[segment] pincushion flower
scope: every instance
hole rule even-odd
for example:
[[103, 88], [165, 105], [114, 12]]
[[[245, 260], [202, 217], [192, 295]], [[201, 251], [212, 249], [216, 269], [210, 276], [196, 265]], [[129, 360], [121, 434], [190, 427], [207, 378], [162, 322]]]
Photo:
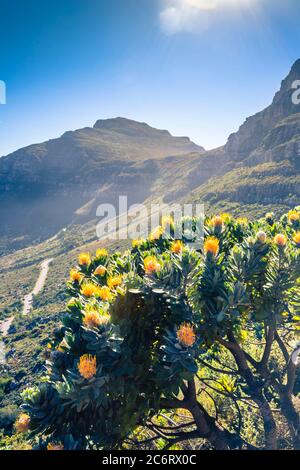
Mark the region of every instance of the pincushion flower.
[[76, 269], [72, 269], [70, 272], [70, 280], [74, 282], [80, 282], [83, 277], [81, 273], [77, 270]]
[[220, 214], [220, 216], [225, 224], [230, 222], [232, 218], [232, 215], [228, 213], [224, 213]]
[[196, 340], [196, 336], [193, 328], [192, 325], [191, 325], [187, 323], [183, 323], [179, 328], [177, 331], [177, 338], [180, 343], [185, 347], [189, 347], [193, 346]]
[[144, 268], [146, 273], [149, 274], [159, 271], [161, 267], [160, 264], [157, 259], [153, 256], [147, 256], [144, 260]]
[[150, 233], [149, 238], [150, 241], [154, 241], [159, 239], [162, 235], [164, 232], [164, 230], [162, 226], [158, 226]]
[[96, 258], [106, 258], [108, 255], [108, 251], [106, 249], [102, 248], [101, 248], [96, 251]]
[[101, 265], [99, 265], [94, 272], [94, 275], [104, 276], [107, 270], [105, 266]]
[[219, 250], [219, 241], [216, 237], [210, 236], [205, 240], [203, 249], [205, 254], [209, 253], [215, 256], [218, 254]]
[[287, 241], [287, 237], [283, 234], [277, 234], [274, 238], [274, 243], [279, 247], [284, 247], [286, 245]]
[[290, 223], [296, 222], [300, 220], [300, 213], [298, 211], [294, 210], [290, 211], [289, 211], [288, 215], [288, 219]]
[[263, 231], [259, 231], [256, 236], [256, 238], [260, 243], [264, 244], [266, 241], [267, 240], [267, 236], [265, 232]]
[[90, 254], [86, 252], [87, 253], [82, 253], [80, 254], [78, 259], [79, 261], [79, 265], [84, 266], [88, 266], [91, 262], [91, 258]]
[[85, 284], [81, 286], [81, 292], [84, 296], [89, 297], [93, 297], [91, 296], [96, 295], [97, 291], [97, 286], [94, 284], [90, 282]]
[[161, 225], [164, 230], [170, 228], [168, 229], [173, 229], [174, 227], [174, 220], [172, 216], [163, 216], [161, 220]]
[[136, 239], [132, 241], [132, 246], [133, 248], [137, 248], [141, 246], [143, 242], [143, 240], [141, 239]]
[[220, 216], [214, 216], [212, 219], [211, 223], [214, 228], [220, 228], [218, 229], [222, 228], [223, 224], [223, 218]]
[[47, 450], [50, 451], [60, 451], [64, 450], [64, 445], [61, 443], [48, 443], [47, 446]]
[[297, 245], [300, 245], [300, 232], [298, 232], [294, 235], [293, 240]]
[[93, 356], [89, 354], [85, 354], [80, 357], [78, 368], [79, 372], [82, 377], [88, 380], [92, 378], [96, 373], [97, 369], [97, 365], [96, 356]]
[[174, 241], [171, 246], [171, 251], [176, 254], [180, 254], [181, 253], [183, 248], [183, 244], [182, 241], [178, 240], [176, 241]]
[[271, 224], [273, 222], [274, 218], [274, 214], [273, 212], [269, 212], [265, 214], [265, 218], [267, 222]]
[[102, 286], [104, 287], [99, 287], [97, 290], [97, 294], [103, 301], [107, 301], [111, 300], [112, 296], [111, 291], [108, 286]]
[[236, 221], [238, 225], [243, 226], [247, 226], [248, 222], [248, 219], [245, 217], [238, 217]]
[[15, 426], [15, 427], [18, 433], [19, 432], [23, 433], [28, 431], [30, 423], [30, 417], [28, 414], [24, 413], [20, 414], [20, 415], [16, 421]]
[[92, 309], [84, 312], [83, 321], [84, 325], [88, 327], [89, 328], [95, 328], [99, 326], [104, 325], [108, 323], [110, 319], [110, 316], [105, 314], [105, 315], [100, 314], [100, 312], [94, 309]]
[[107, 281], [107, 284], [110, 289], [114, 289], [122, 284], [122, 277], [121, 275], [117, 275], [117, 276], [110, 277]]

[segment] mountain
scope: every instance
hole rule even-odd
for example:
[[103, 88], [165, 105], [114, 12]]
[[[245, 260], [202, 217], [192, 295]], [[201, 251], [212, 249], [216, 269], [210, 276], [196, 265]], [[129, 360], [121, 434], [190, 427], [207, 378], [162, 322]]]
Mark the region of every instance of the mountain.
[[215, 210], [226, 210], [241, 211], [255, 215], [260, 215], [270, 209], [281, 212], [300, 203], [300, 106], [293, 103], [292, 96], [294, 92], [292, 85], [300, 76], [300, 60], [297, 60], [286, 78], [282, 81], [281, 88], [276, 94], [271, 105], [264, 110], [247, 119], [237, 132], [230, 136], [225, 146], [215, 151], [207, 152], [200, 164], [205, 167], [208, 158], [213, 162], [216, 169], [212, 177], [197, 187], [188, 196], [188, 200], [205, 202], [207, 208]]
[[300, 60], [297, 60], [282, 83], [270, 106], [246, 120], [236, 133], [230, 135], [225, 146], [207, 152], [187, 137], [173, 137], [168, 131], [155, 129], [146, 124], [122, 118], [98, 120], [93, 127], [65, 133], [59, 138], [24, 148], [0, 159], [0, 238], [4, 247], [8, 245], [15, 247], [29, 245], [34, 241], [46, 239], [70, 224], [82, 225], [95, 219], [97, 205], [101, 203], [117, 204], [119, 195], [128, 195], [129, 204], [157, 200], [168, 202], [183, 201], [204, 201], [208, 210], [240, 210], [257, 215], [262, 214], [271, 207], [279, 212], [300, 203], [300, 106], [292, 102], [293, 82], [300, 78]]
[[27, 242], [48, 237], [54, 234], [63, 227], [73, 222], [82, 223], [95, 216], [97, 204], [105, 202], [114, 203], [119, 194], [129, 196], [129, 202], [141, 202], [150, 195], [152, 186], [158, 176], [166, 158], [182, 156], [190, 152], [204, 152], [203, 148], [198, 146], [185, 137], [173, 137], [168, 131], [155, 129], [145, 124], [122, 118], [97, 121], [93, 128], [86, 128], [63, 134], [60, 138], [26, 147], [0, 159], [0, 214], [1, 220], [0, 237], [26, 237]]

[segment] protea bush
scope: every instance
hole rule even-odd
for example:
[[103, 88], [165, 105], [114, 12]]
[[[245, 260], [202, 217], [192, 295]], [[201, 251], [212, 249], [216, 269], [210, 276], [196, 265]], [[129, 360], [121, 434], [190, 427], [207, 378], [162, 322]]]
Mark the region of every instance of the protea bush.
[[223, 214], [205, 220], [203, 246], [196, 250], [183, 240], [164, 239], [164, 226], [157, 228], [147, 240], [136, 240], [128, 252], [110, 254], [104, 249], [98, 250], [95, 256], [83, 252], [79, 257], [78, 266], [72, 269], [68, 286], [70, 297], [61, 326], [52, 340], [45, 375], [40, 386], [23, 392], [22, 414], [17, 423], [17, 430], [26, 432], [36, 447], [51, 449], [165, 448], [272, 449], [279, 447], [300, 448], [300, 427], [298, 402], [299, 382], [297, 371], [299, 347], [297, 336], [300, 330], [300, 207], [276, 221], [272, 213], [256, 222]]

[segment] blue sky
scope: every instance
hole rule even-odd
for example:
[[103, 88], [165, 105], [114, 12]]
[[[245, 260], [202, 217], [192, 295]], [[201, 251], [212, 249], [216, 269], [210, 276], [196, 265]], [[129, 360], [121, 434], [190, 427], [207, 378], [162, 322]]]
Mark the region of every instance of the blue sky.
[[5, 81], [7, 89], [7, 105], [0, 105], [0, 155], [4, 155], [23, 146], [57, 137], [67, 130], [90, 126], [99, 118], [122, 116], [146, 122], [155, 127], [166, 128], [176, 135], [187, 135], [208, 149], [224, 144], [230, 133], [235, 131], [245, 118], [268, 105], [294, 61], [300, 57], [300, 0], [42, 0], [0, 0], [0, 80]]

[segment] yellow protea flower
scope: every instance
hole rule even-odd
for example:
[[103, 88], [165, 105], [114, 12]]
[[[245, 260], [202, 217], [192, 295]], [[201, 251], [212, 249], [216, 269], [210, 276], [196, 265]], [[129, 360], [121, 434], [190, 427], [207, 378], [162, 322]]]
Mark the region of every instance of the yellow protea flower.
[[263, 231], [259, 231], [256, 236], [256, 238], [260, 243], [264, 244], [266, 241], [267, 240], [267, 236], [265, 232]]
[[48, 443], [47, 446], [47, 450], [50, 451], [60, 451], [64, 450], [64, 445], [61, 443]]
[[196, 340], [196, 336], [194, 331], [193, 326], [187, 323], [183, 323], [179, 328], [177, 331], [177, 337], [179, 341], [182, 345], [186, 347], [192, 347]]
[[83, 277], [81, 273], [77, 270], [76, 269], [72, 269], [70, 272], [70, 280], [74, 282], [77, 281], [75, 282], [80, 282]]
[[153, 256], [147, 256], [144, 260], [144, 268], [146, 273], [149, 274], [159, 271], [161, 267], [160, 264], [157, 259]]
[[95, 328], [102, 325], [106, 325], [109, 321], [111, 316], [107, 315], [101, 315], [100, 312], [94, 309], [92, 309], [84, 312], [83, 323], [89, 328]]
[[108, 252], [105, 248], [101, 248], [96, 251], [96, 258], [106, 258], [108, 256]]
[[248, 222], [248, 219], [245, 217], [238, 217], [236, 221], [238, 225], [243, 226], [247, 226]]
[[30, 417], [28, 414], [24, 413], [22, 413], [18, 418], [15, 423], [15, 427], [17, 431], [18, 432], [23, 433], [28, 431], [30, 423]]
[[222, 228], [223, 224], [224, 220], [223, 222], [223, 217], [221, 216], [214, 216], [211, 221], [212, 226], [215, 228]]
[[93, 297], [91, 296], [96, 295], [97, 291], [97, 286], [94, 284], [90, 282], [85, 284], [81, 286], [81, 292], [84, 296], [89, 297]]
[[133, 248], [137, 248], [141, 246], [144, 241], [143, 239], [136, 239], [132, 241], [132, 246]]
[[183, 249], [183, 245], [182, 241], [178, 240], [176, 241], [174, 241], [171, 246], [171, 251], [176, 254], [180, 254], [181, 253]]
[[67, 342], [66, 344], [65, 340], [62, 340], [57, 347], [56, 350], [60, 352], [64, 352], [66, 347], [67, 347]]
[[228, 213], [223, 213], [221, 214], [220, 215], [221, 219], [222, 217], [223, 223], [229, 223], [231, 221], [232, 217], [232, 215]]
[[107, 284], [110, 289], [114, 289], [122, 284], [122, 280], [123, 280], [121, 275], [116, 276], [111, 277], [107, 280]]
[[105, 266], [101, 265], [99, 265], [94, 272], [94, 275], [104, 276], [107, 270]]
[[96, 374], [97, 368], [96, 356], [93, 356], [89, 354], [85, 354], [80, 357], [80, 358], [78, 366], [78, 369], [81, 376], [86, 379], [90, 379]]
[[294, 235], [293, 240], [297, 245], [300, 245], [300, 232], [298, 232]]
[[167, 228], [174, 228], [174, 220], [172, 216], [171, 216], [165, 215], [167, 216], [163, 216], [161, 220], [161, 225], [164, 230]]
[[215, 256], [218, 254], [219, 250], [219, 241], [216, 237], [210, 236], [205, 240], [203, 249], [205, 254], [209, 253]]
[[274, 214], [273, 212], [269, 212], [265, 214], [265, 218], [268, 222], [272, 222], [274, 219]]
[[286, 245], [287, 241], [287, 237], [283, 234], [277, 234], [274, 238], [274, 242], [277, 246], [282, 247], [284, 247]]
[[298, 211], [294, 210], [290, 211], [289, 211], [288, 215], [288, 219], [290, 223], [296, 222], [300, 220], [300, 213]]
[[150, 233], [149, 238], [150, 241], [154, 241], [159, 239], [162, 235], [164, 232], [164, 230], [162, 226], [158, 226]]
[[97, 295], [102, 299], [100, 300], [107, 301], [111, 300], [112, 296], [111, 291], [108, 286], [102, 286], [104, 287], [99, 287], [97, 291]]
[[79, 261], [79, 265], [86, 266], [88, 266], [91, 262], [91, 258], [90, 254], [86, 252], [87, 253], [82, 253], [80, 254], [78, 259]]

